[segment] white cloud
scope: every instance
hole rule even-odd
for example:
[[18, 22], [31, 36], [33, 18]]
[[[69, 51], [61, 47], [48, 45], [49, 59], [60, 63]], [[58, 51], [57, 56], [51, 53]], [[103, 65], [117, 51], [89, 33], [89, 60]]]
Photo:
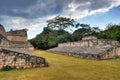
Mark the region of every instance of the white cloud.
[[[62, 14], [63, 15], [69, 16], [75, 19], [79, 19], [90, 15], [93, 15], [100, 12], [106, 12], [113, 8], [114, 7], [116, 7], [120, 5], [120, 0], [106, 0], [106, 2], [104, 3], [100, 3], [98, 0], [94, 0], [94, 4], [92, 0], [85, 0], [86, 2], [81, 3], [77, 3], [77, 1], [75, 2], [75, 0], [74, 1], [74, 2], [69, 3], [68, 5], [68, 9], [63, 9]], [[99, 4], [100, 6], [99, 7], [94, 9], [95, 8], [92, 8], [95, 3], [96, 5]], [[103, 1], [104, 2], [104, 0], [101, 0], [101, 2]], [[94, 7], [96, 7], [95, 5]]]
[[[19, 10], [15, 8], [11, 10], [16, 13], [16, 14], [20, 12], [21, 14], [23, 13], [27, 14], [30, 18], [26, 18], [26, 16], [18, 16], [14, 15], [16, 16], [11, 15], [13, 16], [7, 15], [5, 16], [1, 15], [0, 18], [2, 18], [2, 21], [1, 22], [6, 25], [8, 29], [12, 28], [17, 29], [21, 29], [26, 28], [30, 30], [30, 31], [34, 31], [35, 30], [39, 28], [37, 27], [42, 27], [39, 25], [44, 24], [45, 26], [46, 20], [47, 20], [52, 18], [58, 15], [70, 17], [75, 19], [79, 19], [90, 15], [93, 15], [100, 12], [106, 12], [113, 8], [114, 7], [116, 7], [120, 5], [120, 0], [36, 0], [38, 1], [34, 4], [30, 6], [26, 7], [25, 8], [20, 10]], [[40, 33], [39, 31], [38, 33]]]
[[33, 5], [29, 7], [24, 11], [31, 16], [35, 16], [37, 15], [41, 17], [42, 15], [42, 17], [54, 15], [58, 15], [67, 16], [71, 17], [75, 19], [78, 18], [76, 19], [82, 18], [87, 16], [92, 15], [99, 12], [106, 12], [110, 10], [111, 8], [116, 7], [120, 5], [120, 0], [62, 0], [64, 1], [60, 0], [59, 1], [57, 0], [52, 0], [48, 1], [44, 0], [38, 0], [35, 5]]
[[[37, 29], [41, 29], [38, 31], [42, 31], [42, 28], [45, 27], [46, 23], [46, 20], [50, 19], [56, 16], [49, 16], [41, 18], [32, 19], [28, 19], [20, 17], [16, 17], [2, 16], [3, 21], [1, 22], [5, 25], [4, 26], [7, 30], [8, 31], [11, 29], [15, 30], [20, 29], [28, 29], [28, 38], [30, 39], [34, 37], [35, 37], [36, 34], [33, 35], [32, 33], [32, 36], [30, 32], [33, 32], [37, 30]], [[38, 32], [36, 33], [41, 33], [39, 32]]]

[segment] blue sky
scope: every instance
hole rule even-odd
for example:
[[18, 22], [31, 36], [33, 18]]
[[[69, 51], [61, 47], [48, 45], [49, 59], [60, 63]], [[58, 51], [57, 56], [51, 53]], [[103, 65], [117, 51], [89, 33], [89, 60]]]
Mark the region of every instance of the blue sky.
[[30, 39], [34, 37], [41, 32], [42, 32], [44, 26], [45, 27], [46, 25], [46, 20], [53, 18], [58, 15], [64, 16], [66, 17], [70, 17], [76, 20], [81, 23], [89, 24], [94, 27], [99, 27], [102, 29], [104, 29], [107, 24], [111, 23], [120, 24], [120, 15], [119, 17], [120, 11], [120, 0], [0, 0], [0, 24], [1, 24], [5, 27], [6, 31], [9, 31], [11, 29], [15, 29], [13, 30], [26, 28], [29, 30], [28, 33], [28, 38]]
[[77, 20], [77, 21], [81, 23], [85, 23], [89, 24], [93, 27], [99, 27], [101, 29], [105, 29], [105, 25], [106, 26], [109, 24], [120, 24], [120, 6], [110, 9], [108, 12], [101, 13], [97, 13], [93, 15], [85, 17], [81, 19]]

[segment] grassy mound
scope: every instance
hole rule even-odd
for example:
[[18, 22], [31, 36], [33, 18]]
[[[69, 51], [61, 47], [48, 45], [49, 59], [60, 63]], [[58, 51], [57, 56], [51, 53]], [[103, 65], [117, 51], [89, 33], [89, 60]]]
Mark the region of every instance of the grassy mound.
[[120, 59], [116, 59], [106, 60], [98, 61], [82, 59], [72, 57], [61, 55], [51, 53], [43, 51], [37, 51], [39, 50], [35, 51], [34, 52], [34, 53], [39, 55], [45, 58], [46, 58], [47, 62], [49, 63], [49, 67], [41, 68], [26, 69], [16, 70], [11, 70], [6, 72], [2, 71], [0, 73], [0, 80], [120, 80]]

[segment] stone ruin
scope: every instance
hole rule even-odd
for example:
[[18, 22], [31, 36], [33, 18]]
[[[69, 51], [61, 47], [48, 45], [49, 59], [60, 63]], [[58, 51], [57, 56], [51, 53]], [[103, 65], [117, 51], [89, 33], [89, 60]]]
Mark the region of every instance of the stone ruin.
[[27, 30], [26, 29], [18, 30], [11, 30], [8, 32], [6, 32], [4, 28], [0, 23], [0, 47], [13, 48], [21, 49], [30, 50], [34, 50], [34, 48], [27, 39]]
[[34, 49], [34, 48], [27, 39], [27, 31], [26, 29], [18, 30], [12, 30], [8, 32], [6, 32], [4, 28], [0, 23], [0, 68], [4, 68], [4, 67], [8, 66], [12, 68], [26, 68], [39, 67], [43, 67], [47, 66], [47, 64], [44, 58], [43, 58], [32, 53], [31, 53]]
[[0, 51], [0, 68], [7, 67], [5, 66], [10, 66], [12, 68], [18, 68], [16, 69], [25, 68], [30, 68], [39, 67], [43, 67], [47, 66], [47, 64], [45, 60], [46, 59], [41, 57], [31, 53], [31, 52], [14, 49], [9, 48], [11, 49], [8, 48], [1, 48]]
[[97, 39], [96, 37], [92, 36], [85, 36], [87, 37], [83, 37], [81, 41], [74, 42], [62, 43], [58, 44], [58, 47], [47, 50], [47, 51], [56, 53], [65, 55], [72, 56], [80, 58], [93, 59], [97, 59], [97, 60], [101, 59], [105, 59], [112, 58], [120, 57], [120, 46], [119, 42], [115, 40], [105, 39]]

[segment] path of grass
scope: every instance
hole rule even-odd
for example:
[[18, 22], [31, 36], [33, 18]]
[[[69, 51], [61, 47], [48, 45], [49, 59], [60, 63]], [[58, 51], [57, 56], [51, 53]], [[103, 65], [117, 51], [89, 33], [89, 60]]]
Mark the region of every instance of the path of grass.
[[100, 61], [88, 60], [76, 58], [66, 56], [50, 53], [43, 51], [34, 51], [34, 53], [39, 55], [45, 58], [47, 58], [46, 59], [50, 66], [45, 68], [38, 68], [28, 69], [14, 70], [2, 72], [0, 72], [0, 80], [120, 80], [120, 59], [106, 60]]

